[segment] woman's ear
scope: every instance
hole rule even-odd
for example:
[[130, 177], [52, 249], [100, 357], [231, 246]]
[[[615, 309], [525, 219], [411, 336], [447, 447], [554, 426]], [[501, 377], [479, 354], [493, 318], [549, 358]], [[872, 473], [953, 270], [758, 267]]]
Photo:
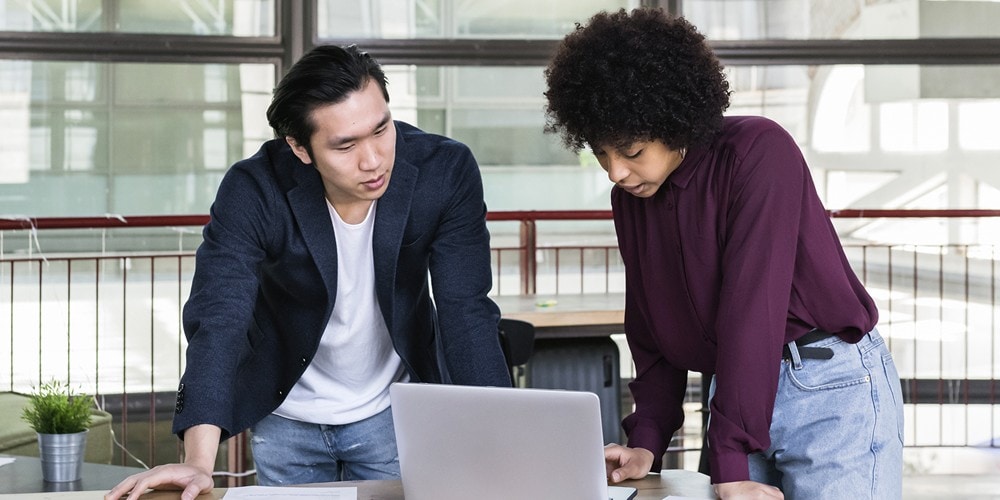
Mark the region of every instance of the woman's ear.
[[294, 154], [305, 164], [312, 164], [312, 159], [308, 150], [303, 146], [298, 143], [295, 139], [290, 136], [286, 136], [285, 139], [291, 148]]

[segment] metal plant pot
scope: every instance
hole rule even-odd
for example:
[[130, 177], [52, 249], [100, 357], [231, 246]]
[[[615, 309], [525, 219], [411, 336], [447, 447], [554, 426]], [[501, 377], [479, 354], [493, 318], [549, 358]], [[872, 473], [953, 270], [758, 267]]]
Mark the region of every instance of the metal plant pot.
[[80, 479], [87, 437], [89, 431], [70, 434], [46, 434], [38, 433], [39, 454], [42, 467], [43, 480], [49, 482], [72, 482]]

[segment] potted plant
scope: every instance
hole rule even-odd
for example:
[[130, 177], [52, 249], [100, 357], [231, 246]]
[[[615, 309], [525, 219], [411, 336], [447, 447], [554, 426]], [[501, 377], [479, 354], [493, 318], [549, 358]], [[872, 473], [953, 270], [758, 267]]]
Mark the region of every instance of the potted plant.
[[68, 383], [61, 383], [54, 380], [41, 384], [33, 393], [29, 394], [29, 401], [22, 414], [22, 418], [38, 433], [39, 455], [42, 464], [43, 480], [51, 482], [77, 481], [79, 477], [92, 415], [93, 398], [85, 394], [78, 394], [71, 390]]

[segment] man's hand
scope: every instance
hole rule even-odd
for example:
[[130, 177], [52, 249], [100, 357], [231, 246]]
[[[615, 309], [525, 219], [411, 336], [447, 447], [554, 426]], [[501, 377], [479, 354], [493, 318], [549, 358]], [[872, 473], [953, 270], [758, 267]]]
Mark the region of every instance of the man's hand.
[[184, 433], [185, 463], [161, 465], [126, 478], [105, 495], [105, 500], [116, 500], [127, 494], [129, 500], [136, 500], [149, 489], [182, 490], [181, 500], [192, 500], [202, 493], [209, 493], [215, 485], [212, 477], [221, 431], [219, 427], [207, 424], [201, 424], [188, 428]]
[[753, 481], [738, 481], [732, 482], [715, 484], [714, 488], [718, 497], [723, 500], [754, 500], [759, 499], [772, 500], [774, 499], [783, 500], [785, 495], [777, 488], [773, 486]]
[[614, 484], [629, 479], [642, 479], [650, 472], [654, 457], [652, 452], [643, 448], [631, 448], [615, 444], [608, 444], [604, 449], [607, 476]]
[[149, 489], [159, 489], [182, 490], [181, 500], [194, 500], [199, 494], [210, 492], [215, 485], [209, 472], [194, 466], [182, 464], [165, 464], [128, 477], [116, 486], [105, 496], [105, 500], [119, 499], [124, 495], [128, 494], [128, 500], [136, 500]]

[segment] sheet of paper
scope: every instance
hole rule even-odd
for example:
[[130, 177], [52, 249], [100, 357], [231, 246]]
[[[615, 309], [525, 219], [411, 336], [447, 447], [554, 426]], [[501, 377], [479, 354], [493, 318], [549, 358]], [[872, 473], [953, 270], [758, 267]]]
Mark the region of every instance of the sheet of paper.
[[297, 500], [357, 500], [357, 487], [282, 487], [260, 486], [241, 487], [229, 488], [223, 498], [227, 500], [281, 498], [289, 498]]

